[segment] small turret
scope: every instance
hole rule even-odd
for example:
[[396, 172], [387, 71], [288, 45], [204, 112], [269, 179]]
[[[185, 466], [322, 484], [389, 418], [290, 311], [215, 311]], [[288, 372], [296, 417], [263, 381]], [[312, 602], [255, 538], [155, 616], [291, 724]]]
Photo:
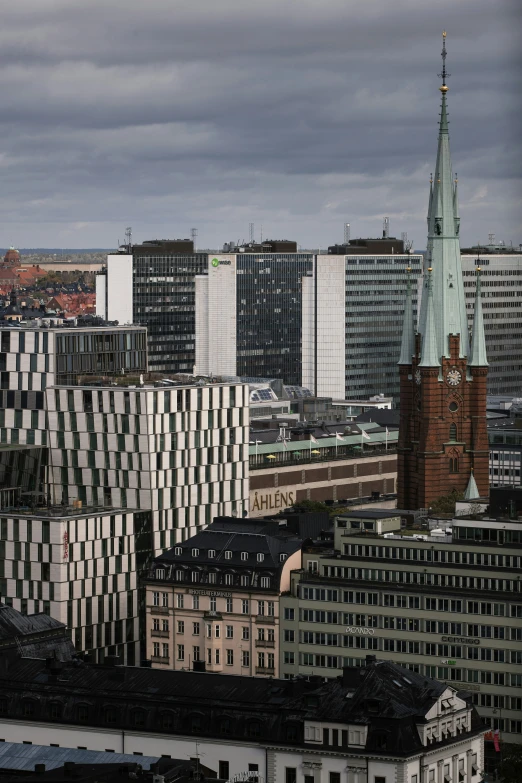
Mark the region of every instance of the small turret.
[[438, 355], [436, 326], [433, 301], [432, 270], [431, 266], [428, 270], [427, 289], [427, 300], [425, 330], [422, 338], [420, 367], [440, 367], [440, 363]]
[[464, 500], [469, 501], [476, 499], [480, 497], [480, 493], [477, 486], [474, 476], [473, 468], [471, 470], [470, 477], [464, 495]]
[[413, 356], [415, 352], [415, 341], [413, 315], [411, 277], [411, 268], [408, 267], [407, 289], [405, 302], [402, 337], [400, 357], [398, 363], [400, 365], [411, 365]]
[[477, 268], [477, 276], [475, 300], [473, 324], [472, 331], [471, 354], [470, 360], [467, 366], [474, 367], [488, 367], [485, 338], [483, 316], [481, 298], [481, 279], [480, 275], [481, 269], [479, 265]]

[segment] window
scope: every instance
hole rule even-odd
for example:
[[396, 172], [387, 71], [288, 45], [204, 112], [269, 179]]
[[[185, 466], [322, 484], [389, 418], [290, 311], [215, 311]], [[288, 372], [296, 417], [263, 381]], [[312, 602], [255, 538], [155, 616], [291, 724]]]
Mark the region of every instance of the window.
[[215, 664], [218, 665], [220, 664], [220, 649], [216, 649], [215, 652]]
[[226, 625], [226, 638], [233, 638], [233, 626], [231, 625]]
[[199, 610], [199, 595], [193, 595], [192, 599], [193, 607], [191, 608], [198, 610]]
[[169, 630], [169, 621], [167, 620], [163, 620], [162, 623], [162, 628], [163, 632], [168, 632]]
[[160, 596], [159, 592], [153, 592], [153, 605], [158, 607], [160, 602], [159, 597]]
[[248, 560], [248, 552], [241, 552], [241, 560], [244, 561]]
[[182, 553], [182, 548], [180, 547], [176, 547], [175, 550], [175, 555], [181, 555]]
[[[184, 595], [180, 593], [181, 594], [177, 594], [177, 608], [184, 608]], [[168, 597], [168, 594], [163, 594]], [[166, 605], [168, 606], [168, 601]]]
[[230, 776], [229, 765], [229, 761], [218, 761], [219, 768], [218, 777], [225, 780], [228, 780]]
[[216, 612], [217, 610], [217, 601], [216, 597], [212, 596], [210, 599], [209, 603], [209, 607], [211, 612]]
[[330, 772], [329, 775], [329, 783], [341, 783], [341, 774], [338, 772]]
[[284, 632], [284, 641], [293, 643], [295, 640], [295, 632], [292, 630], [285, 629]]
[[232, 551], [230, 550], [225, 550], [225, 559], [232, 559]]
[[242, 602], [242, 613], [245, 614], [249, 614], [249, 600], [247, 599], [243, 599]]
[[168, 659], [169, 657], [169, 645], [165, 643], [162, 646], [162, 657]]
[[263, 562], [264, 560], [265, 555], [262, 553], [257, 553], [257, 561], [259, 562]]
[[284, 619], [287, 620], [294, 620], [295, 618], [295, 610], [292, 608], [285, 608], [284, 611]]
[[153, 645], [153, 657], [158, 658], [160, 655], [160, 644], [155, 642]]
[[297, 783], [297, 769], [293, 767], [286, 767], [285, 770], [285, 783]]
[[199, 555], [199, 549], [195, 548], [193, 548], [192, 551], [192, 557], [198, 557]]
[[198, 646], [193, 646], [193, 660], [195, 661], [199, 661], [200, 659], [200, 647]]
[[234, 661], [234, 657], [233, 650], [231, 649], [227, 649], [226, 651], [227, 661], [227, 665], [233, 665]]
[[258, 615], [262, 616], [265, 615], [265, 601], [258, 601]]
[[457, 440], [457, 427], [455, 423], [450, 424], [449, 437], [450, 442], [456, 442]]
[[180, 634], [184, 634], [184, 621], [178, 621], [177, 626], [177, 632]]
[[242, 651], [242, 666], [245, 667], [249, 667], [250, 663], [250, 655], [249, 651]]
[[233, 599], [231, 598], [227, 598], [226, 601], [226, 612], [228, 613], [232, 613], [233, 611]]
[[449, 460], [449, 472], [452, 473], [458, 473], [459, 471], [459, 462], [458, 457], [451, 457]]
[[261, 577], [261, 588], [269, 588], [270, 586], [270, 578], [268, 577]]
[[225, 576], [225, 585], [227, 585], [229, 586], [233, 584], [233, 575], [230, 573], [226, 573]]
[[183, 661], [185, 657], [185, 648], [183, 644], [178, 644], [177, 647], [177, 659]]
[[246, 627], [242, 627], [242, 640], [249, 640], [250, 637], [249, 628], [247, 625]]
[[200, 623], [198, 622], [193, 622], [193, 635], [199, 635], [200, 631]]
[[211, 549], [209, 550], [208, 551], [208, 558], [211, 559], [215, 558], [216, 552], [215, 550]]
[[[167, 607], [169, 606], [168, 597], [168, 593], [164, 593], [166, 592], [162, 593], [162, 605], [163, 607]], [[182, 594], [180, 597], [183, 598]], [[181, 605], [182, 607], [183, 603], [183, 601]]]
[[295, 663], [295, 656], [294, 652], [290, 652], [286, 651], [284, 653], [284, 663], [288, 665], [294, 665]]

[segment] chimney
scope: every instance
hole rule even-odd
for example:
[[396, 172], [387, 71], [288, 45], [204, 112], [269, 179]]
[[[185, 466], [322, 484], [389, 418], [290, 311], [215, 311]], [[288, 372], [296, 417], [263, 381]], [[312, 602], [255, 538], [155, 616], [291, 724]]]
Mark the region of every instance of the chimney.
[[41, 763], [36, 763], [35, 766], [34, 770], [36, 774], [44, 774], [46, 770], [45, 764]]
[[366, 655], [365, 661], [365, 665], [367, 666], [371, 666], [372, 664], [376, 663], [377, 659], [378, 658], [374, 655]]
[[343, 687], [350, 689], [356, 689], [360, 682], [361, 671], [359, 667], [353, 667], [345, 666], [342, 670], [342, 683]]

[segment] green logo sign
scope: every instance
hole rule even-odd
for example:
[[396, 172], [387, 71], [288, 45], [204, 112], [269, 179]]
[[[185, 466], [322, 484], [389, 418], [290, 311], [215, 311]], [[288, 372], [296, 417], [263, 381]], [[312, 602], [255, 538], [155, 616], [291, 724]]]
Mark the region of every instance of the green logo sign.
[[218, 267], [220, 262], [218, 258], [213, 258], [211, 262], [212, 266], [214, 267]]

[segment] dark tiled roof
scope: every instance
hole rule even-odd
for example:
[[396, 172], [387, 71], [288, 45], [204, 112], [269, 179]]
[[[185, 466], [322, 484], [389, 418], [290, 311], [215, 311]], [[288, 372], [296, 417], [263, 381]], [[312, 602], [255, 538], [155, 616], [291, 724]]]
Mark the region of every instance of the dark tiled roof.
[[42, 613], [30, 615], [24, 615], [12, 607], [5, 604], [0, 604], [0, 640], [9, 639], [20, 636], [37, 633], [54, 629], [65, 629], [65, 625], [59, 621], [47, 615]]

